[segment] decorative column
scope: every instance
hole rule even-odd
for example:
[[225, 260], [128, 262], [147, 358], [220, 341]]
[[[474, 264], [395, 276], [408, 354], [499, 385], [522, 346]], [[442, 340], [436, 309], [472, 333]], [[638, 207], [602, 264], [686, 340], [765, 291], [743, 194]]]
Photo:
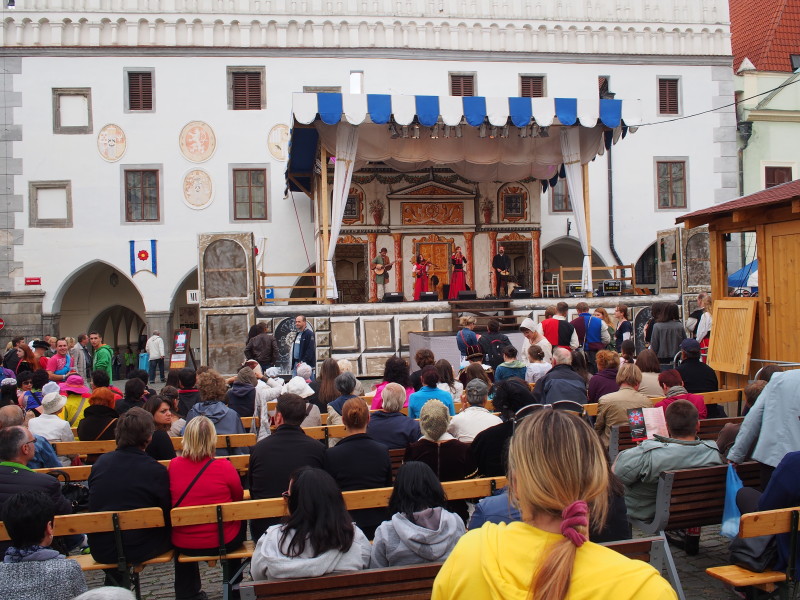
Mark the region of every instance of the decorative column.
[[402, 294], [403, 292], [403, 266], [404, 260], [401, 259], [402, 253], [402, 234], [398, 233], [393, 233], [392, 235], [394, 243], [394, 259], [397, 261], [394, 266], [396, 286], [396, 291]]
[[490, 256], [489, 262], [490, 266], [490, 295], [495, 295], [497, 288], [496, 286], [497, 282], [496, 280], [497, 276], [493, 267], [491, 266], [493, 257], [497, 254], [497, 231], [489, 231], [489, 238], [490, 244], [489, 248]]
[[531, 230], [532, 250], [532, 277], [533, 293], [534, 297], [541, 297], [542, 288], [541, 288], [542, 280], [540, 246], [540, 230]]
[[372, 261], [377, 255], [377, 234], [373, 233], [367, 234], [368, 240], [368, 250], [367, 265], [369, 276], [369, 302], [377, 302], [377, 289], [376, 276], [372, 268]]
[[473, 246], [474, 232], [464, 232], [465, 244], [465, 255], [468, 261], [466, 272], [466, 282], [470, 289], [475, 290], [474, 281], [474, 265]]

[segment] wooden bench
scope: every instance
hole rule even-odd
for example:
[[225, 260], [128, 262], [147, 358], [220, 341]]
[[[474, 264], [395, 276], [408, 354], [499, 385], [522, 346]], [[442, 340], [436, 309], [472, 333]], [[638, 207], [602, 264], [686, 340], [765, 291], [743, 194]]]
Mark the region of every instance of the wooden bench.
[[[661, 473], [657, 489], [655, 515], [653, 521], [647, 522], [630, 518], [632, 524], [648, 534], [656, 534], [664, 531], [709, 525], [721, 523], [726, 489], [727, 464], [717, 466], [668, 471]], [[758, 487], [760, 480], [759, 463], [747, 462], [737, 466], [737, 472], [745, 486]]]
[[[79, 555], [69, 557], [77, 561], [83, 571], [104, 570], [117, 570], [121, 577], [121, 583], [129, 589], [133, 585], [138, 599], [140, 597], [139, 574], [147, 565], [172, 562], [175, 550], [170, 550], [151, 559], [137, 564], [130, 564], [125, 557], [125, 549], [122, 543], [121, 532], [130, 530], [164, 528], [165, 522], [163, 511], [158, 507], [116, 512], [112, 511], [74, 514], [70, 515], [57, 515], [54, 520], [54, 535], [61, 536], [77, 534], [106, 533], [113, 533], [115, 538], [116, 552], [119, 559], [117, 563], [97, 563], [91, 555]], [[4, 524], [0, 522], [0, 541], [10, 541]]]
[[[749, 538], [766, 535], [790, 534], [789, 541], [790, 555], [788, 565], [793, 565], [796, 559], [796, 552], [798, 532], [798, 527], [800, 523], [800, 507], [787, 508], [743, 514], [740, 521], [738, 538]], [[706, 568], [706, 573], [727, 584], [736, 587], [750, 586], [771, 594], [778, 584], [784, 583], [788, 581], [787, 573], [776, 571], [753, 572], [745, 568], [733, 565]]]
[[405, 448], [400, 448], [396, 449], [390, 449], [389, 453], [391, 464], [392, 477], [392, 481], [394, 481], [396, 477], [397, 473], [399, 469], [402, 465], [404, 461], [405, 452]]
[[[629, 425], [616, 425], [612, 427], [609, 439], [609, 457], [612, 463], [620, 452], [634, 447], [638, 444], [632, 440]], [[698, 437], [703, 440], [708, 440], [716, 442], [720, 432], [726, 424], [738, 424], [742, 423], [744, 417], [726, 417], [728, 418], [708, 419], [701, 419]]]
[[[70, 455], [102, 454], [116, 450], [116, 440], [99, 440], [94, 441], [56, 442], [52, 444], [57, 455], [61, 456]], [[234, 434], [217, 435], [216, 448], [231, 450], [236, 448], [249, 447], [255, 445], [257, 435], [250, 433]], [[171, 441], [175, 450], [181, 450], [183, 437], [171, 437]]]
[[677, 593], [679, 600], [686, 600], [677, 570], [668, 543], [663, 535], [651, 537], [603, 543], [603, 545], [631, 559], [646, 562], [655, 568], [664, 577], [668, 580]]

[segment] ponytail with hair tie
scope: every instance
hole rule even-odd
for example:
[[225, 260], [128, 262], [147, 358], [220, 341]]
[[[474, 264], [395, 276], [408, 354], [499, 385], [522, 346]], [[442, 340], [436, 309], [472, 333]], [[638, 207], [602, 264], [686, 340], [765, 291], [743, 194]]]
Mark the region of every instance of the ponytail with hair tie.
[[586, 530], [589, 524], [588, 517], [588, 507], [585, 501], [579, 500], [572, 503], [562, 511], [562, 522], [560, 526], [561, 535], [563, 535], [578, 548], [582, 546], [587, 540], [587, 536], [574, 528], [581, 527]]

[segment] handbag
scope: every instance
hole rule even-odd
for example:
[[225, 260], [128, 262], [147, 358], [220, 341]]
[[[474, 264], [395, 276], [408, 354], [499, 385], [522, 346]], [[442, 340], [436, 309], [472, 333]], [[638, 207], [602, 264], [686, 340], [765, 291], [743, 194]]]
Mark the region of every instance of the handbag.
[[214, 462], [215, 458], [211, 458], [207, 463], [205, 463], [190, 483], [176, 502], [174, 503], [173, 508], [178, 507], [185, 498], [188, 493], [195, 484], [205, 470]]
[[750, 538], [735, 538], [730, 545], [730, 562], [737, 566], [745, 568], [751, 571], [760, 573], [769, 569], [775, 564], [777, 557], [777, 543], [775, 535], [766, 535]]
[[55, 469], [48, 472], [48, 474], [54, 477], [58, 480], [63, 479], [61, 491], [63, 496], [71, 503], [73, 512], [80, 512], [88, 510], [89, 496], [89, 492], [88, 488], [78, 483], [71, 482], [68, 473], [64, 471]]
[[742, 482], [737, 473], [733, 464], [729, 462], [728, 466], [726, 480], [726, 488], [721, 530], [721, 535], [730, 538], [737, 538], [739, 531], [739, 522], [741, 517], [741, 513], [736, 503], [736, 496], [738, 492], [743, 486]]

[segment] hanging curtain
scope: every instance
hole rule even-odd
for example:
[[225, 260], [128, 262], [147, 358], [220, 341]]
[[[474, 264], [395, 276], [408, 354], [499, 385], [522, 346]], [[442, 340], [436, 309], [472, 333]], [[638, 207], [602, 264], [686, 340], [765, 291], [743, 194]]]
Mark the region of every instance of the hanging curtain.
[[593, 288], [591, 265], [591, 249], [588, 242], [581, 162], [579, 128], [573, 127], [561, 127], [561, 146], [567, 181], [574, 217], [576, 229], [583, 253], [582, 278], [581, 283], [585, 292], [591, 292]]
[[332, 299], [338, 298], [338, 293], [333, 266], [333, 260], [344, 213], [355, 164], [355, 160], [358, 143], [358, 127], [343, 121], [339, 123], [336, 135], [336, 145], [333, 188], [332, 193], [331, 226], [329, 246], [325, 264], [327, 279], [326, 297]]

